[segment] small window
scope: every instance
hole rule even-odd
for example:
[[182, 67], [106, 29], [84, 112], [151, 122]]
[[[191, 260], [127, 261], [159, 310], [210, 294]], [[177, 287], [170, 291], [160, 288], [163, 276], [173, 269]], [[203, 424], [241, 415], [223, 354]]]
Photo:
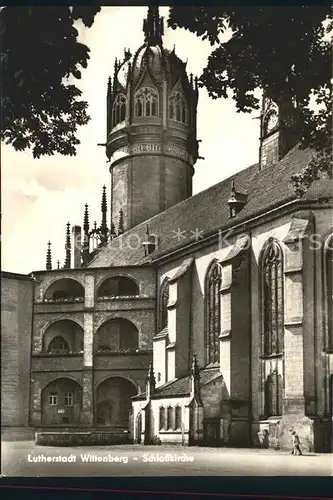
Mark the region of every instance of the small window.
[[182, 419], [182, 410], [180, 406], [177, 406], [175, 409], [175, 429], [181, 429]]
[[168, 407], [167, 412], [167, 430], [169, 430], [173, 428], [173, 411], [172, 407]]
[[161, 374], [162, 373], [158, 372], [157, 377], [157, 382], [160, 382], [161, 380]]
[[65, 396], [65, 406], [69, 407], [73, 406], [73, 393], [66, 393]]
[[53, 406], [58, 404], [58, 398], [57, 393], [50, 393], [49, 398], [49, 404]]
[[159, 428], [160, 430], [165, 429], [165, 409], [164, 407], [160, 407], [159, 414]]
[[161, 287], [160, 291], [159, 302], [159, 330], [161, 330], [167, 326], [168, 322], [168, 310], [167, 308], [169, 300], [169, 285], [167, 280], [165, 280]]

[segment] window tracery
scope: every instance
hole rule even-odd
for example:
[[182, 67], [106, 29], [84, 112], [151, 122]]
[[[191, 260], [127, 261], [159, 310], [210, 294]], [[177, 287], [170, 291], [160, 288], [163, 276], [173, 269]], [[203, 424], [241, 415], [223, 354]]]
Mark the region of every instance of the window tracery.
[[176, 121], [184, 124], [188, 124], [188, 108], [184, 96], [179, 92], [175, 92], [170, 95], [169, 101], [169, 118]]
[[206, 334], [205, 338], [206, 350], [206, 356], [207, 364], [219, 362], [219, 336], [221, 332], [220, 303], [221, 275], [221, 266], [214, 260], [207, 273], [206, 278], [205, 302], [206, 324]]
[[263, 327], [263, 355], [268, 356], [276, 354], [281, 354], [283, 351], [284, 314], [283, 313], [283, 270], [282, 253], [280, 247], [275, 241], [271, 241], [268, 245], [264, 253], [262, 261], [262, 305]]
[[113, 106], [112, 119], [112, 123], [113, 127], [125, 120], [126, 112], [126, 106], [127, 100], [125, 95], [123, 94], [118, 94], [115, 99]]
[[[283, 254], [280, 246], [275, 240], [270, 239], [263, 252], [260, 265], [261, 279], [262, 286], [261, 291], [262, 342], [261, 345], [261, 350], [264, 373], [267, 373], [268, 363], [273, 363], [272, 358], [276, 360], [283, 357], [284, 345], [284, 299], [283, 301], [284, 285]], [[277, 367], [267, 376], [262, 381], [263, 385], [264, 403], [263, 410], [266, 418], [274, 416], [281, 416], [283, 411], [282, 405], [283, 401], [283, 378]]]
[[156, 91], [152, 88], [148, 87], [143, 87], [136, 92], [134, 98], [134, 117], [141, 117], [158, 116], [158, 95]]

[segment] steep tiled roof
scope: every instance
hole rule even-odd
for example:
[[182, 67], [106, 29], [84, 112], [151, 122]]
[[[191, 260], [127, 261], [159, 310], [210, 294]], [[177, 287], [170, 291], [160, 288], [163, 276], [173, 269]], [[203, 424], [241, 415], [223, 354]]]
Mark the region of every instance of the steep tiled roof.
[[[191, 388], [190, 387], [190, 376], [189, 374], [183, 377], [173, 380], [164, 384], [156, 389], [155, 390], [152, 396], [153, 399], [158, 399], [166, 397], [189, 396]], [[217, 378], [222, 376], [219, 368], [208, 368], [200, 371], [200, 387], [204, 386], [211, 382]], [[143, 400], [147, 397], [145, 393], [142, 393], [133, 397], [132, 400]]]
[[[201, 237], [214, 233], [221, 229], [225, 229], [293, 200], [297, 199], [290, 181], [290, 176], [305, 167], [313, 153], [313, 150], [303, 150], [296, 146], [276, 165], [260, 171], [257, 164], [249, 167], [227, 179], [183, 201], [137, 226], [110, 242], [93, 258], [88, 267], [98, 267], [136, 265], [147, 262], [191, 243], [195, 242], [195, 232], [198, 231]], [[230, 219], [228, 201], [231, 190], [231, 179], [235, 180], [235, 188], [239, 191], [248, 194], [248, 200], [245, 206], [234, 218]], [[314, 182], [306, 194], [304, 199], [309, 200], [326, 197], [331, 199], [332, 195], [331, 184], [324, 180]], [[130, 242], [145, 241], [147, 223], [149, 227], [149, 233], [158, 236], [158, 245], [155, 251], [145, 258], [144, 248]], [[177, 230], [183, 231], [182, 236], [177, 236]], [[135, 239], [129, 239], [135, 234]]]

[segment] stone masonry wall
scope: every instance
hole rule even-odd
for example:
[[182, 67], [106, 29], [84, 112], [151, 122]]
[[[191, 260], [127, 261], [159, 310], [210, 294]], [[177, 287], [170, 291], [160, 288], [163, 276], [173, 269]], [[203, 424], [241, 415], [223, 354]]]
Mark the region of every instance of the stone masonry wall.
[[11, 276], [5, 272], [1, 280], [1, 355], [2, 359], [1, 366], [1, 392], [2, 406], [1, 410], [2, 420], [2, 426], [29, 426], [29, 395], [30, 373], [30, 358], [34, 281], [24, 276], [15, 275]]

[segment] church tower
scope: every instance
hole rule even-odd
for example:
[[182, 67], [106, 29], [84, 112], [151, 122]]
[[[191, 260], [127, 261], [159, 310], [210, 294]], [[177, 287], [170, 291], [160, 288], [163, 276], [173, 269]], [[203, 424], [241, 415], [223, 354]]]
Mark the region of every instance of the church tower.
[[158, 7], [149, 7], [147, 17], [143, 22], [144, 42], [133, 57], [126, 49], [123, 61], [115, 61], [113, 81], [109, 78], [107, 96], [107, 130], [106, 153], [110, 161], [111, 187], [111, 222], [117, 226], [120, 213], [125, 231], [189, 197], [192, 193], [193, 166], [198, 158], [198, 144], [196, 136], [196, 122], [198, 95], [197, 80], [187, 76], [185, 63], [176, 56], [175, 51], [168, 51], [163, 46], [163, 18], [159, 17]]
[[297, 108], [295, 100], [290, 96], [286, 95], [278, 104], [264, 94], [261, 114], [260, 137], [260, 170], [274, 165], [280, 161], [296, 143], [298, 138], [297, 117]]

